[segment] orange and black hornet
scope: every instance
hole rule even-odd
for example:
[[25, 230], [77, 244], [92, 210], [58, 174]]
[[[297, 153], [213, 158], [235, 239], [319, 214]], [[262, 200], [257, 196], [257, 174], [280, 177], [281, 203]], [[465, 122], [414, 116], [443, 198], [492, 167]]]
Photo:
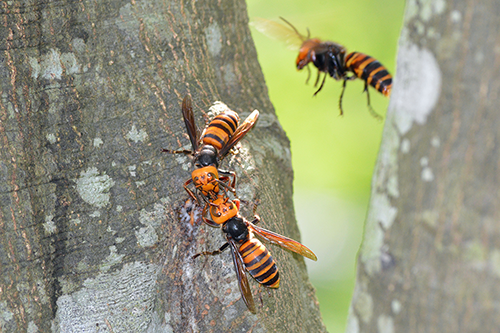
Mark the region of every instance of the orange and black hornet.
[[299, 53], [296, 59], [296, 66], [299, 71], [311, 63], [318, 69], [318, 75], [314, 86], [316, 87], [319, 81], [320, 73], [325, 73], [321, 84], [314, 94], [315, 95], [323, 88], [327, 74], [336, 80], [343, 80], [343, 86], [339, 101], [340, 114], [343, 115], [342, 101], [347, 81], [359, 78], [365, 82], [364, 92], [366, 92], [368, 107], [371, 114], [380, 119], [380, 116], [371, 108], [368, 85], [370, 85], [385, 96], [390, 97], [392, 86], [392, 77], [386, 68], [379, 61], [368, 55], [357, 52], [353, 52], [346, 54], [346, 50], [344, 46], [330, 41], [323, 41], [317, 38], [309, 38], [309, 32], [307, 37], [299, 33], [297, 29], [289, 22], [283, 18], [281, 18], [291, 29], [283, 25], [276, 22], [262, 19], [255, 21], [255, 26], [264, 33], [282, 39], [286, 38], [291, 42], [291, 36], [296, 36], [295, 40], [301, 42], [300, 46]]
[[194, 161], [196, 168], [192, 173], [192, 177], [184, 183], [184, 187], [188, 194], [195, 200], [199, 201], [196, 195], [187, 187], [190, 183], [194, 184], [196, 194], [201, 193], [204, 201], [207, 202], [216, 198], [221, 186], [234, 193], [234, 188], [236, 180], [236, 174], [231, 171], [219, 170], [219, 164], [228, 153], [255, 124], [258, 118], [259, 114], [258, 110], [253, 111], [241, 125], [239, 125], [239, 117], [237, 113], [231, 110], [226, 110], [215, 117], [211, 121], [201, 134], [195, 122], [192, 107], [192, 103], [190, 95], [186, 95], [183, 100], [182, 105], [182, 112], [187, 131], [192, 145], [192, 150], [173, 150], [163, 149], [164, 152], [173, 153], [182, 153], [194, 156]]
[[226, 198], [219, 197], [216, 203], [217, 208], [210, 207], [210, 213], [212, 220], [203, 217], [204, 222], [212, 226], [216, 227], [220, 226], [226, 238], [227, 242], [216, 251], [199, 253], [194, 256], [194, 259], [200, 255], [214, 255], [219, 254], [226, 249], [230, 247], [239, 287], [243, 299], [248, 308], [252, 313], [256, 313], [255, 305], [247, 277], [244, 271], [248, 271], [251, 276], [259, 283], [264, 286], [270, 288], [278, 288], [280, 283], [280, 278], [278, 269], [276, 264], [270, 253], [260, 240], [255, 237], [254, 234], [261, 238], [312, 260], [316, 261], [317, 257], [309, 248], [294, 240], [262, 228], [255, 225], [261, 220], [258, 215], [254, 215], [254, 219], [251, 223], [239, 214], [239, 200], [230, 200]]

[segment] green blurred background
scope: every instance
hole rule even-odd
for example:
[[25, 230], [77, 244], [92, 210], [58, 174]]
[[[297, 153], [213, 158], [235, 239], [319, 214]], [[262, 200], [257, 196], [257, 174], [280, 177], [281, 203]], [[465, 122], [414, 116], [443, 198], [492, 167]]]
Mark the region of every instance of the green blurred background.
[[[366, 95], [361, 93], [365, 84], [361, 80], [349, 81], [343, 99], [344, 117], [339, 116], [338, 104], [342, 83], [327, 77], [323, 90], [313, 98], [316, 70], [312, 67], [311, 81], [306, 86], [307, 70], [297, 71], [294, 66], [298, 50], [292, 51], [284, 44], [265, 36], [252, 27], [252, 33], [270, 96], [281, 124], [290, 139], [294, 172], [294, 198], [296, 214], [302, 236], [302, 242], [311, 248], [318, 256], [318, 263], [306, 260], [311, 280], [316, 289], [324, 322], [330, 333], [344, 332], [348, 309], [354, 285], [355, 262], [363, 231], [363, 225], [369, 200], [371, 179], [383, 128], [383, 121], [379, 121], [369, 114], [366, 104]], [[365, 0], [340, 1], [260, 0], [247, 0], [250, 20], [257, 17], [278, 21], [280, 16], [284, 17], [306, 36], [309, 27], [311, 36], [340, 43], [346, 47], [348, 52], [356, 51], [368, 54], [380, 61], [394, 76], [397, 45], [403, 17], [404, 1], [386, 0], [373, 1]], [[384, 116], [389, 102], [387, 98], [370, 87], [371, 103], [376, 112]]]

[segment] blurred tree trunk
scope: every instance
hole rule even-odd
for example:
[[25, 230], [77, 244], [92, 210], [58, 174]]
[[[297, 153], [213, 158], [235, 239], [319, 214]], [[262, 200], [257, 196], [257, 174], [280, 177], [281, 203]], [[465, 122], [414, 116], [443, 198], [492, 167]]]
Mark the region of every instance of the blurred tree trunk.
[[[204, 126], [203, 113], [218, 99], [245, 117], [254, 109], [262, 111], [257, 127], [242, 142], [241, 152], [224, 165], [239, 172], [239, 195], [250, 203], [256, 196], [262, 200], [259, 209], [265, 228], [299, 239], [292, 204], [292, 177], [289, 143], [274, 114], [247, 25], [248, 20], [244, 1], [93, 1], [1, 1], [2, 22], [1, 37], [2, 42], [0, 124], [0, 331], [7, 332], [198, 332], [324, 331], [313, 289], [309, 284], [303, 258], [269, 245], [282, 273], [282, 286], [269, 297], [266, 292], [256, 297], [258, 315], [249, 313], [240, 297], [230, 253], [194, 261], [190, 257], [199, 251], [216, 249], [224, 242], [220, 230], [179, 221], [179, 212], [187, 196], [182, 187], [192, 168], [188, 157], [163, 154], [160, 148], [190, 148], [179, 108], [182, 98], [189, 93], [193, 96], [197, 121]], [[250, 218], [252, 204], [242, 206], [244, 214]], [[257, 283], [250, 281], [253, 289], [257, 291]]]
[[500, 3], [496, 1], [439, 1], [422, 3], [410, 0], [407, 4], [404, 26], [399, 45], [397, 73], [372, 187], [372, 194], [363, 243], [360, 251], [356, 284], [347, 332], [497, 332], [500, 325], [500, 209], [500, 116], [499, 112], [500, 74]]

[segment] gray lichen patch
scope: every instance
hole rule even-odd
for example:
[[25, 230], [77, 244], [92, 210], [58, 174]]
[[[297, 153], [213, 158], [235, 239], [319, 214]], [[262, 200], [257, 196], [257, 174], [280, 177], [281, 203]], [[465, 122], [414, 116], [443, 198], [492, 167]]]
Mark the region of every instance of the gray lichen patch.
[[43, 79], [56, 79], [60, 80], [63, 72], [63, 68], [62, 68], [60, 59], [60, 55], [58, 51], [52, 48], [50, 51], [43, 56], [40, 66], [41, 75]]
[[84, 53], [86, 49], [86, 47], [84, 39], [80, 38], [74, 38], [72, 42], [73, 50], [77, 52], [78, 53]]
[[158, 236], [155, 229], [161, 225], [161, 222], [164, 217], [166, 213], [166, 205], [169, 199], [163, 198], [160, 203], [155, 203], [152, 211], [147, 211], [145, 208], [140, 211], [139, 221], [145, 226], [135, 231], [136, 238], [138, 243], [141, 247], [150, 247], [154, 245], [158, 240]]
[[437, 61], [434, 55], [428, 50], [411, 43], [409, 41], [401, 43], [399, 51], [398, 64], [398, 75], [395, 79], [398, 89], [394, 89], [391, 99], [390, 110], [395, 110], [394, 119], [399, 131], [400, 135], [405, 135], [411, 128], [414, 122], [421, 125], [426, 123], [428, 117], [433, 110], [441, 93], [441, 87], [442, 75]]
[[432, 182], [434, 179], [434, 174], [431, 168], [429, 167], [425, 167], [422, 171], [421, 175], [421, 179], [425, 182]]
[[94, 212], [89, 214], [90, 217], [99, 218], [101, 215], [100, 211], [97, 210], [95, 211]]
[[155, 229], [150, 226], [147, 226], [140, 229], [134, 232], [138, 243], [141, 247], [150, 247], [154, 245], [158, 240], [158, 236], [155, 230]]
[[364, 291], [362, 291], [358, 294], [356, 302], [354, 306], [358, 314], [363, 322], [368, 323], [369, 323], [373, 315], [373, 306], [374, 308], [373, 301], [371, 295]]
[[110, 253], [103, 263], [100, 268], [101, 271], [107, 271], [114, 265], [120, 263], [125, 255], [117, 253], [117, 249], [114, 245], [109, 247]]
[[39, 332], [37, 325], [32, 321], [31, 320], [28, 324], [27, 333], [35, 333]]
[[178, 155], [175, 159], [181, 166], [183, 169], [183, 170], [187, 171], [190, 169], [191, 165], [191, 160], [186, 156]]
[[120, 30], [124, 30], [131, 36], [135, 36], [138, 34], [140, 27], [140, 23], [134, 11], [134, 6], [128, 2], [126, 5], [120, 8], [120, 16], [116, 20], [116, 25]]
[[406, 154], [410, 152], [411, 146], [410, 140], [406, 138], [404, 138], [401, 143], [401, 148], [400, 148], [402, 153]]
[[97, 148], [98, 148], [103, 144], [103, 140], [101, 138], [97, 137], [95, 138], [94, 138], [93, 142], [93, 146]]
[[167, 311], [164, 316], [164, 320], [155, 312], [153, 314], [151, 322], [148, 328], [147, 333], [154, 333], [158, 332], [169, 333], [174, 333], [173, 327], [170, 324], [170, 315]]
[[65, 53], [61, 54], [60, 60], [63, 66], [64, 66], [65, 72], [68, 75], [74, 74], [80, 72], [80, 66], [77, 62], [77, 60], [74, 54], [72, 53]]
[[54, 221], [51, 219], [53, 219], [53, 215], [47, 215], [45, 218], [45, 222], [43, 225], [46, 233], [49, 234], [49, 235], [54, 233], [57, 229], [57, 228]]
[[6, 301], [2, 301], [1, 303], [0, 301], [0, 328], [2, 331], [6, 330], [9, 326], [10, 328], [12, 326], [8, 322], [13, 321], [14, 315], [10, 310], [8, 306]]
[[169, 200], [165, 198], [161, 198], [161, 203], [155, 203], [152, 211], [147, 211], [146, 209], [142, 209], [140, 212], [139, 220], [142, 224], [147, 225], [154, 227], [160, 226], [162, 220], [166, 213], [166, 209], [165, 205]]
[[388, 196], [382, 193], [377, 193], [373, 198], [370, 207], [365, 228], [365, 233], [360, 252], [360, 258], [365, 266], [366, 273], [370, 276], [380, 271], [382, 266], [381, 262], [382, 250], [384, 243], [384, 231], [391, 227], [397, 215], [397, 208], [393, 207], [391, 204]]
[[76, 188], [79, 194], [86, 203], [100, 208], [104, 207], [109, 203], [110, 197], [109, 189], [115, 184], [114, 180], [104, 173], [100, 175], [96, 167], [87, 168], [87, 171], [82, 172], [79, 178], [75, 181], [77, 185]]
[[441, 15], [444, 11], [446, 7], [446, 3], [445, 0], [424, 0], [426, 1], [422, 1], [419, 3], [420, 11], [420, 16], [422, 20], [426, 22], [430, 20], [433, 16], [437, 15]]
[[460, 22], [462, 19], [462, 15], [460, 11], [455, 9], [450, 12], [450, 18], [453, 23], [460, 23]]
[[51, 328], [54, 333], [64, 332], [70, 333], [75, 332], [95, 332], [97, 327], [106, 328], [111, 327], [114, 332], [145, 332], [152, 318], [154, 301], [156, 295], [155, 286], [158, 272], [160, 272], [160, 267], [156, 265], [137, 262], [124, 265], [120, 271], [109, 273], [103, 273], [92, 279], [87, 279], [80, 290], [60, 297], [57, 301], [57, 312]]
[[426, 182], [430, 182], [434, 180], [434, 175], [431, 168], [429, 166], [429, 161], [428, 157], [423, 157], [420, 159], [420, 163], [423, 168], [421, 174], [421, 179]]
[[394, 321], [392, 317], [390, 316], [384, 315], [380, 315], [377, 320], [377, 324], [378, 332], [390, 333], [394, 333]]
[[346, 333], [359, 333], [360, 330], [359, 325], [359, 321], [357, 317], [357, 316], [352, 313], [352, 308], [350, 308], [348, 319], [346, 327]]
[[211, 119], [212, 118], [216, 116], [225, 111], [230, 110], [228, 106], [224, 103], [220, 101], [215, 101], [209, 108], [208, 115]]
[[436, 148], [440, 147], [441, 143], [441, 141], [439, 137], [439, 136], [436, 135], [432, 137], [431, 142], [431, 146], [435, 148]]
[[46, 139], [52, 144], [56, 143], [57, 139], [57, 138], [54, 133], [50, 133], [46, 135]]
[[207, 45], [209, 51], [212, 56], [218, 56], [220, 53], [222, 46], [222, 41], [220, 28], [216, 22], [212, 22], [204, 31], [206, 36]]
[[392, 312], [396, 315], [400, 313], [402, 309], [402, 305], [400, 301], [395, 299], [391, 302], [391, 308]]
[[53, 79], [60, 80], [63, 74], [70, 75], [81, 72], [81, 66], [77, 63], [77, 59], [73, 53], [62, 53], [62, 55], [58, 49], [52, 48], [41, 57], [40, 62], [38, 59], [31, 57], [28, 59], [31, 69], [31, 76], [33, 79], [37, 79], [41, 76], [42, 79], [53, 80]]
[[136, 169], [137, 169], [136, 165], [130, 165], [132, 166], [128, 166], [128, 169], [130, 173], [131, 178], [132, 177], [136, 177]]
[[424, 22], [428, 21], [435, 16], [441, 15], [444, 11], [446, 7], [446, 4], [445, 0], [424, 0], [419, 2], [413, 1], [408, 2], [406, 9], [406, 21], [410, 21], [412, 19], [417, 18]]
[[131, 129], [127, 134], [126, 137], [127, 139], [135, 142], [136, 143], [140, 141], [143, 142], [147, 137], [148, 136], [145, 130], [143, 129], [142, 128], [139, 132], [137, 129], [134, 124]]
[[31, 76], [33, 79], [37, 79], [40, 73], [41, 69], [41, 68], [40, 64], [36, 58], [30, 57], [29, 57], [28, 61], [30, 65], [31, 69]]
[[390, 228], [396, 219], [397, 213], [397, 208], [392, 205], [391, 201], [399, 197], [398, 164], [398, 154], [401, 149], [400, 145], [401, 139], [394, 127], [392, 127], [384, 133], [385, 139], [382, 145], [379, 153], [379, 157], [375, 171], [376, 175], [372, 184], [372, 197], [366, 222], [362, 245], [360, 251], [360, 259], [364, 266], [366, 273], [370, 276], [380, 271], [381, 267], [382, 249], [384, 245], [384, 231]]

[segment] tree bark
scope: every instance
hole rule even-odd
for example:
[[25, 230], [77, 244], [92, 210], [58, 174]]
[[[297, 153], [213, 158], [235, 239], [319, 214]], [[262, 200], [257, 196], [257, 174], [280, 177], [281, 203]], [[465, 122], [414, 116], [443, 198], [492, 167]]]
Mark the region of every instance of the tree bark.
[[499, 222], [500, 154], [498, 105], [500, 89], [500, 4], [496, 1], [448, 1], [422, 2], [411, 0], [407, 2], [404, 25], [399, 45], [397, 72], [372, 187], [372, 194], [358, 266], [356, 286], [349, 317], [347, 332], [497, 332], [500, 325], [498, 301], [500, 297], [500, 226]]
[[[161, 148], [190, 148], [180, 110], [181, 99], [188, 93], [193, 96], [195, 115], [199, 124], [205, 124], [202, 114], [216, 101], [222, 101], [245, 118], [254, 108], [262, 111], [257, 126], [241, 143], [240, 153], [223, 166], [238, 172], [238, 195], [248, 203], [259, 197], [261, 203], [258, 209], [264, 227], [296, 239], [300, 237], [294, 218], [289, 143], [274, 114], [249, 32], [245, 2], [228, 0], [196, 2], [190, 1], [26, 1], [1, 1], [2, 25], [0, 29], [2, 44], [0, 122], [0, 330], [6, 332], [159, 332], [324, 331], [313, 289], [308, 280], [303, 258], [268, 244], [281, 271], [282, 283], [278, 290], [256, 296], [257, 316], [249, 313], [240, 297], [230, 252], [214, 257], [191, 260], [194, 253], [218, 248], [224, 241], [220, 230], [179, 220], [187, 195], [182, 186], [193, 168], [188, 157], [163, 154]], [[243, 204], [243, 214], [250, 219], [253, 205]], [[257, 283], [250, 281], [256, 295]]]

